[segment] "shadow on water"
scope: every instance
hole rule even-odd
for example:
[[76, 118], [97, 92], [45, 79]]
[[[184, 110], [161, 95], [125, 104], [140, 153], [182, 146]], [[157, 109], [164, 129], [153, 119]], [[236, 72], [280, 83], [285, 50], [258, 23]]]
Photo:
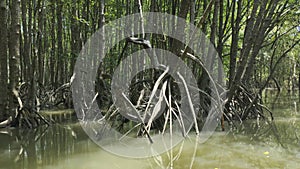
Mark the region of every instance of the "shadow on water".
[[291, 94], [281, 93], [277, 95], [268, 93], [270, 98], [265, 99], [266, 104], [271, 107], [275, 117], [274, 124], [270, 125], [263, 121], [251, 120], [246, 121], [235, 130], [221, 133], [219, 128], [210, 139], [203, 144], [197, 144], [197, 139], [192, 133], [186, 140], [171, 151], [156, 157], [145, 159], [133, 159], [118, 157], [104, 151], [92, 142], [83, 131], [78, 123], [70, 122], [48, 127], [43, 126], [33, 130], [9, 129], [0, 129], [0, 169], [37, 169], [41, 168], [52, 169], [83, 169], [87, 168], [92, 169], [116, 169], [120, 168], [141, 169], [166, 168], [183, 169], [190, 168], [194, 169], [205, 168], [232, 169], [233, 168], [300, 168], [296, 165], [300, 163], [300, 123], [299, 100], [297, 96]]

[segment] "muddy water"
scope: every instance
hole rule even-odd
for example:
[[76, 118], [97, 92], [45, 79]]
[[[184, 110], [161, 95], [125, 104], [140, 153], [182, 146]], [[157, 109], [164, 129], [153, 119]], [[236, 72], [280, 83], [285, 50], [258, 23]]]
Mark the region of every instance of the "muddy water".
[[300, 114], [298, 106], [299, 102], [295, 99], [287, 99], [286, 103], [273, 105], [275, 120], [275, 125], [269, 125], [262, 122], [258, 124], [257, 121], [249, 121], [243, 125], [239, 126], [237, 130], [224, 132], [216, 131], [208, 141], [203, 144], [197, 144], [197, 138], [191, 133], [187, 139], [171, 151], [156, 157], [145, 159], [132, 159], [115, 156], [101, 149], [91, 141], [81, 129], [80, 125], [76, 123], [66, 123], [62, 125], [56, 125], [49, 127], [41, 127], [35, 130], [0, 129], [0, 169], [69, 169], [138, 169], [148, 169], [167, 168], [184, 169], [188, 168], [199, 169], [210, 169], [255, 168], [281, 168], [294, 169], [299, 168], [300, 160]]

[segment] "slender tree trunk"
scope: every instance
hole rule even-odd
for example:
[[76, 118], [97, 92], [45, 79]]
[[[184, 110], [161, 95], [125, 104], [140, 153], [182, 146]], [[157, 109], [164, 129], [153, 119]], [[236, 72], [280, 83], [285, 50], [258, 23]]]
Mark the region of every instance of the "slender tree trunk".
[[57, 2], [57, 33], [57, 61], [56, 80], [58, 86], [63, 84], [64, 82], [64, 59], [63, 42], [63, 30], [62, 16], [63, 2], [60, 0], [59, 0], [55, 2]]
[[195, 24], [195, 0], [189, 0], [191, 1], [190, 4], [190, 22], [191, 24]]
[[11, 112], [15, 112], [13, 110], [16, 106], [16, 102], [14, 102], [15, 97], [12, 91], [17, 88], [19, 82], [20, 72], [19, 68], [20, 64], [20, 0], [15, 0], [10, 3], [11, 18], [11, 23], [9, 41], [9, 58], [10, 56], [9, 65], [9, 83], [10, 81], [9, 88], [10, 95], [9, 103], [9, 107], [11, 111]]
[[[187, 18], [187, 15], [189, 11], [190, 5], [190, 0], [185, 0], [181, 2], [179, 11], [178, 16], [179, 17], [185, 19]], [[175, 39], [172, 40], [172, 45], [171, 49], [172, 53], [173, 53], [178, 56], [180, 55], [182, 49], [183, 51], [184, 47], [184, 44], [181, 42]], [[183, 37], [186, 35], [184, 33], [185, 25], [180, 25], [180, 26], [175, 28], [175, 34], [176, 34]]]
[[44, 11], [43, 4], [44, 6], [44, 1], [39, 0], [38, 3], [38, 27], [37, 38], [38, 54], [37, 52], [38, 60], [38, 79], [39, 85], [43, 85], [44, 67], [44, 54], [43, 37], [42, 35], [45, 34], [43, 35], [47, 34], [45, 33], [43, 21], [44, 21]]
[[[214, 47], [216, 47], [216, 36], [218, 20], [218, 13], [219, 9], [218, 6], [219, 0], [215, 0], [214, 7], [213, 17], [212, 20], [210, 36], [210, 40], [213, 45], [214, 46], [208, 46], [208, 48], [206, 56], [206, 61], [205, 63], [209, 71], [213, 68], [214, 61], [216, 58], [214, 50], [215, 50]], [[204, 90], [208, 87], [209, 83], [209, 78], [207, 72], [203, 71], [201, 75], [201, 78], [200, 89], [204, 89]]]
[[82, 32], [82, 37], [84, 44], [87, 40], [87, 27], [86, 23], [88, 14], [89, 11], [87, 11], [88, 7], [88, 1], [90, 0], [84, 0], [84, 2], [82, 2], [82, 13], [81, 11], [82, 15], [81, 13], [83, 20], [84, 18], [84, 22], [82, 22], [80, 23]]
[[6, 112], [8, 89], [8, 80], [7, 82], [8, 76], [8, 72], [7, 65], [8, 67], [7, 56], [7, 46], [8, 48], [7, 39], [7, 7], [6, 0], [0, 0], [0, 43], [0, 87], [1, 85], [0, 90], [0, 120], [2, 120], [3, 119]]
[[72, 73], [68, 76], [72, 76], [76, 59], [78, 54], [79, 54], [80, 46], [80, 40], [79, 42], [80, 35], [79, 26], [75, 18], [78, 17], [77, 14], [76, 4], [76, 0], [74, 0], [72, 1], [71, 14], [71, 39], [70, 43], [72, 53], [71, 54], [70, 73]]
[[[50, 75], [50, 84], [55, 86], [56, 81], [55, 80], [55, 63], [56, 45], [55, 27], [55, 24], [51, 24], [50, 22], [51, 32], [50, 30], [51, 42], [50, 60], [49, 58], [50, 65], [49, 63], [50, 69], [49, 67]], [[56, 23], [55, 14], [55, 1], [53, 0], [51, 2], [51, 14], [52, 16], [51, 21], [52, 23]]]
[[270, 1], [268, 5], [268, 1], [263, 1], [260, 6], [260, 10], [257, 17], [253, 30], [254, 42], [252, 51], [244, 73], [242, 79], [244, 83], [249, 83], [249, 81], [252, 76], [254, 67], [255, 67], [255, 59], [257, 55], [258, 55], [265, 38], [266, 37], [268, 28], [270, 28], [272, 18], [276, 18], [273, 16], [274, 12], [277, 5], [278, 0], [273, 0], [275, 1]]
[[[43, 20], [43, 35], [44, 35], [42, 39], [43, 41], [43, 51], [45, 54], [45, 58], [43, 58], [43, 68], [42, 85], [44, 86], [49, 84], [50, 80], [48, 65], [49, 65], [49, 59], [48, 59], [50, 56], [49, 47], [50, 49], [49, 40], [49, 29], [47, 29], [47, 18], [46, 16]], [[45, 10], [45, 13], [47, 13], [47, 10]]]
[[[238, 51], [238, 47], [239, 35], [241, 18], [242, 5], [242, 1], [237, 1], [239, 2], [233, 1], [233, 5], [231, 21], [232, 34], [231, 38], [232, 44], [231, 42], [230, 53], [230, 57], [229, 76], [229, 89], [233, 84], [234, 77], [236, 73], [236, 63]], [[237, 12], [236, 17], [235, 19], [236, 3], [237, 5]]]
[[[259, 0], [254, 0], [252, 10], [250, 16], [250, 17], [247, 21], [244, 33], [243, 48], [242, 46], [241, 54], [237, 69], [233, 80], [231, 84], [233, 84], [230, 88], [230, 90], [228, 94], [228, 100], [231, 100], [233, 97], [237, 88], [238, 88], [241, 82], [242, 77], [246, 66], [248, 61], [249, 55], [251, 51], [253, 44], [254, 39], [253, 36], [253, 29], [255, 22], [255, 20], [258, 9], [260, 3]], [[248, 6], [248, 7], [250, 11], [251, 6]]]
[[33, 48], [31, 48], [35, 45], [31, 43], [34, 42], [34, 36], [35, 32], [34, 27], [35, 29], [35, 24], [32, 22], [35, 21], [35, 16], [33, 11], [35, 10], [32, 1], [27, 0], [28, 16], [25, 18], [28, 18], [27, 27], [27, 42], [25, 43], [28, 43], [27, 46], [24, 47], [28, 48], [23, 50], [27, 52], [26, 61], [27, 73], [27, 77], [25, 77], [26, 81], [26, 82], [30, 83], [32, 75], [32, 72], [34, 69], [32, 65], [35, 63], [32, 63], [36, 60], [34, 58], [35, 56], [35, 52], [34, 54], [35, 49]]
[[24, 0], [22, 1], [21, 1], [22, 19], [22, 28], [23, 34], [22, 32], [23, 37], [22, 46], [22, 67], [21, 71], [22, 77], [25, 82], [27, 82], [29, 76], [30, 56], [30, 44], [28, 30], [27, 21], [28, 15], [27, 17], [28, 12], [28, 8], [27, 5], [29, 5], [30, 7], [30, 4], [26, 4], [29, 2], [25, 0]]
[[299, 69], [298, 76], [298, 93], [299, 103], [300, 101], [300, 60], [298, 63], [298, 71]]
[[102, 28], [103, 27], [100, 38], [101, 42], [100, 43], [100, 56], [104, 57], [105, 41], [105, 30], [103, 26], [104, 26], [105, 22], [105, 15], [104, 17], [105, 11], [105, 0], [101, 0], [100, 3], [100, 13], [99, 24], [99, 28]]
[[[100, 0], [99, 3], [99, 7], [100, 11], [99, 12], [100, 16], [98, 22], [99, 29], [100, 28], [102, 28], [102, 32], [101, 30], [99, 41], [100, 39], [99, 47], [100, 53], [99, 51], [99, 56], [102, 58], [106, 57], [105, 56], [104, 49], [105, 51], [105, 26], [104, 28], [105, 22], [105, 0]], [[106, 65], [102, 65], [102, 61], [101, 59], [100, 68], [103, 70], [105, 66]], [[112, 66], [110, 66], [110, 74], [112, 71]], [[98, 59], [94, 62], [100, 61], [100, 59]]]
[[[223, 44], [224, 32], [223, 23], [224, 25], [223, 17], [224, 19], [223, 12], [224, 12], [223, 7], [223, 0], [218, 0], [220, 1], [216, 4], [219, 11], [219, 16], [218, 33], [218, 38], [217, 51], [219, 59], [218, 60], [218, 67], [219, 71], [217, 72], [222, 72], [223, 58]], [[218, 79], [220, 84], [223, 78], [221, 73], [218, 74]]]

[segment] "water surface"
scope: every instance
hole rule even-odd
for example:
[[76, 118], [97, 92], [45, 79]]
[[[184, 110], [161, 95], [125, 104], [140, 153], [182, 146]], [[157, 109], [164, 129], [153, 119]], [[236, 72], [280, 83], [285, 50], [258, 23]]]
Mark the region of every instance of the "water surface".
[[190, 168], [197, 169], [201, 168], [210, 169], [255, 168], [290, 168], [300, 168], [296, 165], [300, 163], [300, 115], [297, 98], [290, 96], [277, 99], [278, 104], [269, 104], [273, 109], [275, 119], [274, 126], [261, 121], [258, 124], [256, 120], [248, 121], [235, 130], [223, 132], [218, 129], [210, 139], [203, 144], [197, 144], [197, 139], [193, 133], [183, 142], [171, 151], [155, 157], [146, 159], [132, 159], [116, 156], [103, 150], [91, 141], [82, 130], [78, 123], [74, 123], [66, 122], [60, 125], [54, 125], [49, 127], [43, 126], [34, 130], [6, 129], [0, 129], [0, 169], [96, 169], [118, 169], [122, 168], [135, 169], [147, 169], [170, 168], [181, 169]]

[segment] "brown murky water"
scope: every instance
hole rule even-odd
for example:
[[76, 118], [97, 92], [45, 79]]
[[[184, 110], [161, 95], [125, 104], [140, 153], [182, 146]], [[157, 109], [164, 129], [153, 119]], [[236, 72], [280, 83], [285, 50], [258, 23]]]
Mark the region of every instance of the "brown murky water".
[[249, 121], [242, 126], [237, 130], [230, 132], [222, 132], [216, 131], [208, 141], [203, 144], [196, 144], [197, 138], [192, 134], [183, 142], [171, 151], [155, 157], [146, 159], [133, 159], [125, 158], [113, 155], [103, 150], [91, 141], [82, 130], [78, 123], [66, 123], [63, 125], [54, 125], [50, 127], [41, 127], [34, 130], [0, 129], [0, 169], [107, 169], [152, 169], [165, 168], [186, 169], [190, 168], [197, 169], [205, 169], [260, 168], [271, 168], [290, 169], [299, 168], [300, 160], [300, 123], [299, 100], [291, 96], [288, 98], [280, 98], [277, 104], [269, 105], [274, 108], [275, 126], [271, 126], [264, 123], [258, 125], [256, 121]]

